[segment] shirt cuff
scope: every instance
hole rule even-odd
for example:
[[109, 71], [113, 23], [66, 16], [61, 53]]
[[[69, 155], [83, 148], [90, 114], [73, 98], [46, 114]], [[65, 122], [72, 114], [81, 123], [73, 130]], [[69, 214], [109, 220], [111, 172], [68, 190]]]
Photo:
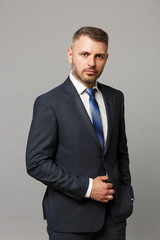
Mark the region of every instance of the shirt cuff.
[[89, 178], [89, 185], [87, 191], [85, 195], [85, 198], [89, 198], [90, 197], [93, 184], [93, 179], [91, 178]]

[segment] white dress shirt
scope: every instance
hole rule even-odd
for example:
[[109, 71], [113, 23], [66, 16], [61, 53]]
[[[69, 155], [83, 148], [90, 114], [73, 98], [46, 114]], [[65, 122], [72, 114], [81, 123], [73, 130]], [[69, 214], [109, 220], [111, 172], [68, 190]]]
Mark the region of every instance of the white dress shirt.
[[[99, 107], [102, 123], [103, 131], [104, 141], [104, 145], [105, 145], [107, 137], [108, 127], [107, 115], [105, 106], [102, 94], [98, 88], [97, 86], [97, 82], [94, 83], [96, 84], [92, 87], [98, 90], [95, 93], [95, 97], [97, 101]], [[73, 75], [72, 74], [72, 70], [70, 73], [70, 78], [78, 93], [81, 99], [88, 114], [92, 122], [92, 119], [90, 110], [89, 99], [89, 95], [85, 92], [86, 88], [82, 83], [75, 79]], [[93, 179], [91, 178], [89, 178], [89, 184], [85, 197], [87, 198], [91, 197], [90, 196], [93, 184]]]

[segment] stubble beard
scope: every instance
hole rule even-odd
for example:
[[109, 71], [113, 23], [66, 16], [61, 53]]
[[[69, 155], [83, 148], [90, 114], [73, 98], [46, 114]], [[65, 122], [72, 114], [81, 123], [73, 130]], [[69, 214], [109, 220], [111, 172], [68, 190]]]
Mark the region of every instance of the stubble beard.
[[[90, 79], [82, 78], [82, 75], [81, 77], [77, 70], [75, 66], [72, 64], [72, 72], [73, 74], [76, 78], [77, 79], [82, 82], [88, 85], [92, 85], [93, 86], [96, 81], [101, 74], [101, 73], [94, 77], [94, 76], [91, 78]], [[91, 70], [96, 70], [94, 69], [93, 69]]]

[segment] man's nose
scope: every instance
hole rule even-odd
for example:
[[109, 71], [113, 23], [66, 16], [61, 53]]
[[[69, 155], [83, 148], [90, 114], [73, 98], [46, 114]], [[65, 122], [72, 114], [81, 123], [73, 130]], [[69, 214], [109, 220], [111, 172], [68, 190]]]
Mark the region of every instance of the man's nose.
[[95, 65], [95, 58], [91, 56], [90, 56], [88, 60], [88, 66], [94, 67]]

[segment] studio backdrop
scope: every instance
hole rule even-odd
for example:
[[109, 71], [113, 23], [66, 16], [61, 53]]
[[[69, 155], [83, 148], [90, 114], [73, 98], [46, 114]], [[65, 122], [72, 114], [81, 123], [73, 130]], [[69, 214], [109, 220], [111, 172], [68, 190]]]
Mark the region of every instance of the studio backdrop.
[[126, 126], [130, 159], [130, 165], [132, 176], [132, 182], [135, 192], [134, 214], [128, 219], [127, 240], [159, 240], [160, 212], [159, 208], [160, 196], [159, 186], [160, 178], [160, 124], [159, 96], [160, 86], [160, 69], [159, 65], [160, 49], [160, 0], [112, 0], [83, 0], [79, 1], [75, 0], [0, 0], [0, 103], [1, 120], [0, 143], [1, 147], [0, 156], [0, 235], [2, 240], [33, 240], [48, 239], [46, 231], [46, 224], [43, 220], [41, 203], [45, 189], [44, 185], [27, 175], [25, 164], [25, 152], [27, 139], [32, 116], [33, 104], [36, 97], [62, 83], [67, 77], [70, 71], [70, 66], [67, 59], [67, 50], [70, 46], [73, 33], [79, 28], [86, 25], [99, 27], [105, 30], [109, 35], [109, 57], [104, 71], [99, 81], [122, 91], [125, 96], [125, 108]]

